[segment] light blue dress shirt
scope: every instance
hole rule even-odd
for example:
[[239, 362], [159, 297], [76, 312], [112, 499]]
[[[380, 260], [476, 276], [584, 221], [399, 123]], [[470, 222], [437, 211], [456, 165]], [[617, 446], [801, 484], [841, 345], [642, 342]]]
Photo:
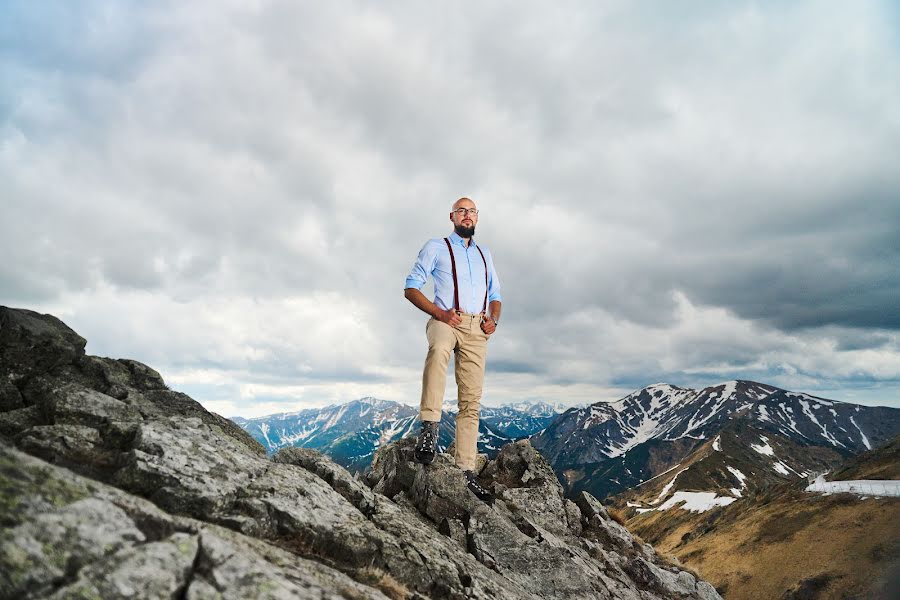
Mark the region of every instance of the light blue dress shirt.
[[[435, 285], [435, 296], [434, 303], [443, 310], [452, 309], [454, 300], [454, 287], [451, 262], [447, 246], [443, 238], [435, 238], [427, 241], [419, 253], [405, 284], [406, 288], [422, 289], [429, 274], [433, 277]], [[456, 264], [460, 310], [465, 313], [476, 314], [481, 312], [484, 304], [485, 290], [485, 265], [473, 240], [468, 246], [462, 238], [454, 232], [449, 237]], [[488, 303], [502, 300], [500, 292], [500, 282], [494, 267], [491, 254], [487, 247], [478, 244], [487, 263], [488, 285]]]

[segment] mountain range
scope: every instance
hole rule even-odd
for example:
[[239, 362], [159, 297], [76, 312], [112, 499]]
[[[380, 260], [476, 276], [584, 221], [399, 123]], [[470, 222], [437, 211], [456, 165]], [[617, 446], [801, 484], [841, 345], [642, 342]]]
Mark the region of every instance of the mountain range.
[[[686, 459], [715, 438], [717, 445], [733, 445], [744, 458], [729, 467], [742, 473], [768, 454], [752, 451], [753, 447], [778, 449], [778, 460], [771, 460], [748, 481], [722, 467], [709, 479], [722, 482], [724, 491], [744, 485], [764, 487], [778, 480], [787, 480], [827, 470], [846, 458], [885, 443], [900, 431], [900, 409], [856, 405], [791, 391], [742, 379], [697, 390], [660, 383], [636, 391], [615, 402], [598, 402], [588, 406], [570, 407], [542, 402], [508, 404], [498, 407], [482, 406], [477, 450], [492, 459], [505, 444], [526, 437], [550, 462], [569, 495], [585, 490], [599, 498], [616, 495], [684, 464]], [[249, 419], [232, 418], [271, 453], [288, 446], [317, 449], [353, 472], [366, 470], [377, 448], [418, 432], [418, 409], [405, 404], [368, 397], [346, 403]], [[442, 451], [451, 450], [455, 434], [455, 404], [448, 400], [443, 408], [439, 444]], [[689, 482], [701, 475], [696, 467], [681, 480]]]
[[[231, 417], [233, 421], [244, 429], [265, 447], [270, 453], [286, 447], [298, 447], [315, 449], [328, 455], [338, 463], [352, 471], [360, 471], [369, 466], [376, 450], [390, 443], [418, 432], [418, 409], [402, 403], [368, 397], [341, 404], [249, 419]], [[494, 407], [482, 406], [479, 426], [478, 451], [493, 459], [501, 447], [510, 442], [527, 437], [545, 428], [567, 407], [541, 402], [525, 402]], [[443, 407], [438, 446], [445, 452], [452, 445], [455, 437], [455, 405], [448, 401]]]
[[[789, 391], [753, 381], [733, 381], [697, 390], [662, 384], [646, 387], [612, 403], [596, 403], [584, 408], [571, 409], [560, 415], [544, 430], [531, 437], [531, 442], [551, 463], [569, 493], [585, 490], [600, 498], [623, 492], [677, 467], [705, 444], [731, 444], [740, 449], [748, 464], [755, 464], [759, 457], [767, 457], [766, 477], [760, 479], [760, 485], [772, 478], [792, 479], [816, 470], [825, 470], [847, 458], [887, 442], [900, 431], [900, 409], [856, 405]], [[741, 488], [741, 478], [727, 470], [718, 474], [733, 487]]]

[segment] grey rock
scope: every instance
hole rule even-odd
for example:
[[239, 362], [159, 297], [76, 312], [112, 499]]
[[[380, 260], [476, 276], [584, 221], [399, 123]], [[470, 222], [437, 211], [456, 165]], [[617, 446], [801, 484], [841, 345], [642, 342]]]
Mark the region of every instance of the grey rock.
[[504, 599], [532, 599], [540, 597], [525, 589], [519, 582], [506, 578], [477, 560], [473, 554], [463, 551], [457, 542], [440, 533], [432, 522], [419, 513], [407, 510], [381, 495], [376, 495], [376, 510], [372, 516], [372, 523], [382, 531], [390, 535], [393, 540], [389, 547], [392, 551], [387, 566], [396, 576], [421, 593], [438, 598], [454, 598], [461, 597], [485, 599], [493, 598]]
[[385, 599], [384, 594], [324, 564], [297, 556], [264, 542], [205, 522], [170, 516], [150, 502], [20, 453], [0, 442], [0, 503], [4, 508], [0, 538], [0, 598], [57, 598], [80, 597], [115, 598], [155, 598], [176, 597], [186, 592], [188, 597], [251, 598], [358, 598]]
[[[138, 383], [127, 366], [121, 361], [109, 358], [85, 355], [77, 364], [77, 368], [83, 375], [85, 382], [94, 386], [96, 390], [120, 400], [126, 399], [131, 388], [143, 389]], [[164, 385], [160, 376], [160, 383], [164, 388]], [[78, 378], [73, 376], [73, 380]]]
[[155, 389], [147, 391], [133, 393], [136, 397], [133, 402], [139, 408], [145, 419], [155, 419], [172, 417], [195, 418], [214, 429], [217, 436], [225, 436], [239, 443], [252, 453], [262, 457], [267, 456], [263, 446], [237, 425], [229, 420], [205, 409], [197, 402], [185, 394], [165, 389]]
[[273, 460], [278, 463], [297, 465], [315, 474], [326, 482], [336, 491], [365, 515], [370, 515], [375, 509], [374, 493], [365, 485], [346, 470], [321, 454], [313, 450], [302, 448], [287, 448], [279, 451], [273, 456]]
[[31, 406], [5, 412], [0, 412], [0, 435], [10, 439], [14, 436], [24, 431], [41, 423], [40, 416], [36, 407]]
[[465, 550], [468, 548], [467, 533], [465, 525], [461, 520], [453, 518], [444, 518], [438, 525], [438, 531], [442, 534], [446, 536], [459, 545], [461, 549]]
[[565, 512], [566, 520], [569, 530], [576, 536], [581, 536], [583, 532], [583, 527], [581, 521], [581, 513], [579, 508], [573, 501], [566, 499], [565, 504]]
[[182, 533], [177, 533], [165, 540], [130, 547], [105, 559], [94, 562], [79, 572], [77, 580], [60, 588], [47, 597], [52, 599], [85, 598], [143, 598], [150, 599], [165, 598], [176, 599], [186, 584], [192, 570], [193, 561], [197, 550], [197, 537]]
[[[129, 359], [120, 359], [116, 362], [126, 367], [131, 377], [126, 381], [118, 374], [118, 370], [111, 365], [105, 374], [110, 384], [116, 384], [133, 387], [141, 391], [168, 390], [168, 387], [159, 373], [145, 364]], [[116, 373], [115, 377], [112, 373]]]
[[9, 378], [4, 377], [0, 377], [0, 413], [1, 413], [26, 407], [25, 402], [21, 394], [18, 389]]
[[97, 429], [103, 429], [113, 422], [134, 423], [140, 422], [144, 419], [138, 410], [120, 400], [77, 384], [67, 384], [47, 390], [40, 396], [37, 405], [47, 423], [63, 422], [69, 424], [85, 425]]
[[72, 363], [84, 355], [86, 340], [72, 330], [56, 317], [23, 309], [16, 309], [0, 306], [0, 362], [3, 366], [5, 378], [15, 384], [22, 382], [34, 374], [47, 372], [60, 365]]
[[575, 503], [579, 508], [586, 524], [596, 515], [605, 521], [610, 519], [608, 512], [601, 502], [587, 492], [579, 492], [575, 498]]
[[55, 463], [62, 464], [78, 465], [81, 470], [87, 470], [87, 464], [95, 465], [99, 462], [104, 462], [99, 433], [96, 429], [82, 425], [72, 424], [62, 424], [58, 425], [39, 425], [31, 427], [17, 436], [17, 443], [20, 448], [30, 453]]
[[582, 514], [582, 535], [599, 540], [604, 546], [614, 548], [621, 553], [628, 553], [635, 550], [640, 551], [640, 545], [636, 544], [634, 539], [626, 528], [616, 522], [609, 516], [608, 512], [597, 499], [587, 492], [580, 492], [576, 497], [575, 502]]
[[[501, 498], [492, 508], [478, 501], [466, 488], [460, 472], [448, 456], [439, 456], [433, 465], [425, 467], [410, 461], [414, 438], [408, 438], [380, 449], [366, 478], [375, 491], [382, 490], [399, 504], [408, 503], [429, 520], [430, 526], [457, 543], [461, 532], [453, 530], [455, 522], [462, 525], [468, 551], [479, 563], [537, 596], [548, 598], [603, 598], [700, 597], [697, 589], [687, 590], [688, 579], [656, 565], [652, 560], [662, 561], [657, 557], [635, 562], [641, 551], [628, 532], [611, 519], [600, 503], [588, 493], [579, 498], [580, 505], [564, 500], [559, 483], [546, 461], [525, 441], [505, 446], [494, 461], [489, 462], [480, 474], [483, 479], [490, 479]], [[584, 521], [586, 538], [579, 538]]]
[[487, 479], [492, 479], [504, 486], [504, 490], [500, 496], [510, 505], [515, 506], [518, 512], [527, 522], [551, 532], [562, 535], [573, 533], [570, 527], [562, 488], [549, 465], [525, 439], [518, 442], [505, 445], [496, 458], [482, 471], [482, 476]]
[[[124, 512], [109, 502], [93, 498], [86, 498], [68, 505], [57, 511], [37, 514], [30, 520], [0, 534], [0, 572], [5, 573], [0, 588], [3, 597], [21, 596], [51, 589], [55, 582], [65, 577], [68, 572], [76, 572], [84, 565], [98, 560], [133, 544], [143, 542], [145, 537]], [[13, 579], [16, 574], [21, 576]]]

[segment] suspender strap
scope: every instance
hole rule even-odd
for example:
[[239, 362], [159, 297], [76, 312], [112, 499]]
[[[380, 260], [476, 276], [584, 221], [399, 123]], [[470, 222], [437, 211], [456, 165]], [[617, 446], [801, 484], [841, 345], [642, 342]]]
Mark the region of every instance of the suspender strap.
[[[446, 244], [450, 255], [452, 273], [454, 285], [454, 309], [459, 310], [460, 307], [458, 291], [458, 284], [454, 253], [453, 253], [451, 244], [448, 238], [443, 238]], [[482, 312], [486, 314], [487, 310], [488, 288], [488, 269], [483, 251], [482, 252], [476, 243], [475, 246], [482, 258], [485, 269], [485, 293]]]
[[483, 306], [482, 313], [487, 314], [488, 283], [488, 270], [485, 257], [483, 253], [476, 243], [476, 248], [481, 256], [485, 267], [485, 294]]
[[446, 244], [450, 255], [452, 272], [454, 287], [454, 304], [453, 308], [457, 311], [460, 307], [458, 292], [457, 274], [454, 255], [450, 242], [448, 238], [443, 238]]

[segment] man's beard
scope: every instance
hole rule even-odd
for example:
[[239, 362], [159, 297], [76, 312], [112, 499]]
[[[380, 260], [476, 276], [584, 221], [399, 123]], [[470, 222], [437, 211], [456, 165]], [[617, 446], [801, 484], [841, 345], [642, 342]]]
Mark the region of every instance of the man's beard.
[[473, 225], [470, 227], [466, 227], [460, 224], [455, 224], [454, 229], [459, 236], [463, 238], [470, 238], [474, 236], [475, 230], [475, 226]]

